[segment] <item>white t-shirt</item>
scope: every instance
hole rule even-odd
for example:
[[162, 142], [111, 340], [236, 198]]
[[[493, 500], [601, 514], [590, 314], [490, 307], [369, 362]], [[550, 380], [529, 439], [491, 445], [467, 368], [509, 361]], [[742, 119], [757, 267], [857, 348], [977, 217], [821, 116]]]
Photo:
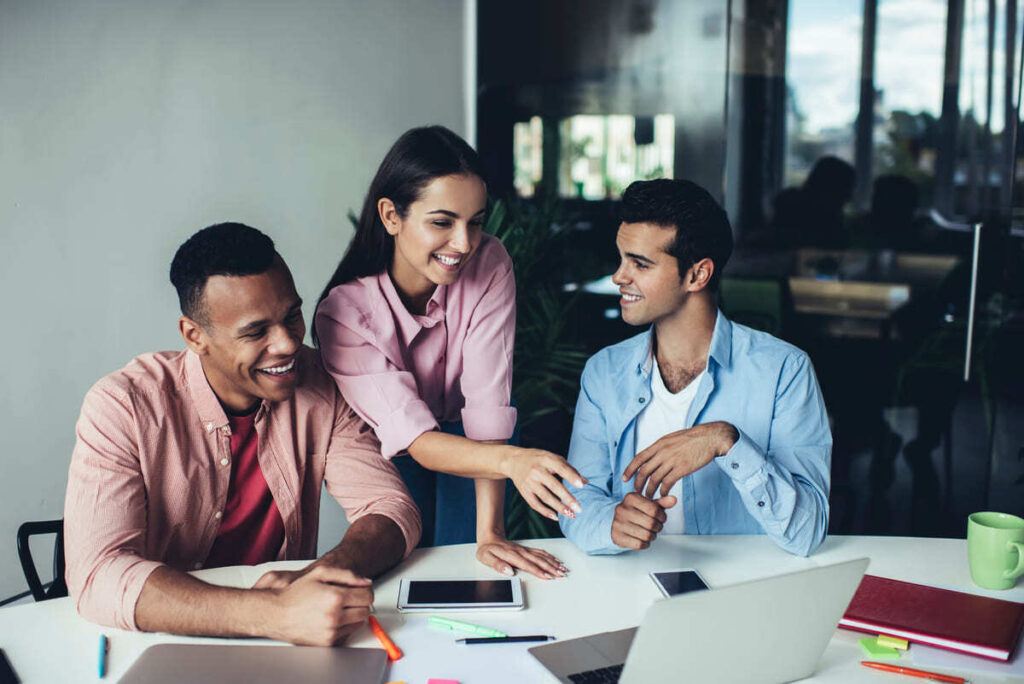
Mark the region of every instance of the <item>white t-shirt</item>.
[[[688, 412], [697, 392], [699, 381], [703, 374], [699, 374], [685, 387], [677, 393], [671, 393], [665, 385], [656, 358], [652, 362], [651, 381], [652, 399], [639, 415], [636, 433], [636, 453], [640, 452], [667, 434], [688, 428]], [[682, 534], [686, 531], [682, 505], [681, 486], [682, 480], [678, 480], [668, 494], [677, 498], [677, 504], [667, 511], [667, 519], [661, 534]]]

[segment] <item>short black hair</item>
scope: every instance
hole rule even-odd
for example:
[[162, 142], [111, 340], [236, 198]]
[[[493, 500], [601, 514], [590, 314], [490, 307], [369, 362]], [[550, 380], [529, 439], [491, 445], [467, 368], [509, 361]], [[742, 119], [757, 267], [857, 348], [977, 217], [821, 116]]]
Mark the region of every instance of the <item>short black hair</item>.
[[733, 247], [732, 230], [726, 213], [715, 199], [704, 189], [691, 181], [679, 179], [657, 179], [633, 182], [622, 195], [621, 218], [624, 223], [648, 223], [676, 229], [675, 237], [667, 252], [677, 260], [681, 279], [691, 266], [702, 259], [710, 258], [714, 264], [714, 271], [707, 287], [712, 293], [717, 291], [721, 273], [731, 254]]
[[176, 289], [182, 313], [202, 324], [206, 324], [206, 313], [203, 309], [203, 294], [208, 277], [216, 275], [241, 276], [263, 273], [270, 269], [278, 256], [273, 241], [259, 230], [240, 223], [227, 222], [209, 226], [195, 233], [178, 248], [170, 267], [170, 280]]

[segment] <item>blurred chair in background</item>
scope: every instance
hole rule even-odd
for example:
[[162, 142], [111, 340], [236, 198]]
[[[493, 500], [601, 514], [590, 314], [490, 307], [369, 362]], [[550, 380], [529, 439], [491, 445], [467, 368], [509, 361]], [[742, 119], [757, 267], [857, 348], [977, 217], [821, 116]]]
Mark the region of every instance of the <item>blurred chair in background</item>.
[[749, 327], [769, 333], [777, 337], [783, 337], [785, 314], [784, 290], [781, 282], [777, 280], [768, 280], [738, 279], [726, 277], [722, 279], [720, 293], [720, 308], [733, 321]]
[[[33, 597], [37, 602], [49, 599], [67, 596], [68, 592], [64, 577], [65, 566], [63, 536], [63, 519], [58, 520], [24, 522], [19, 528], [17, 534], [17, 549], [23, 572]], [[45, 585], [41, 581], [32, 556], [29, 541], [32, 536], [55, 534], [53, 561], [53, 580]]]

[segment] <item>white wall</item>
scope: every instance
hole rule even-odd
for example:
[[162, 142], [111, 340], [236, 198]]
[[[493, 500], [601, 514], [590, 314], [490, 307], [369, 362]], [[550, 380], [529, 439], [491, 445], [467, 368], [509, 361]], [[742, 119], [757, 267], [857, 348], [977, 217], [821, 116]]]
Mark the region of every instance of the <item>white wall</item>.
[[[0, 1], [0, 316], [0, 579], [0, 599], [25, 589], [14, 551], [15, 530], [21, 521], [61, 517], [67, 469], [80, 402], [89, 385], [140, 352], [182, 347], [176, 331], [177, 301], [166, 274], [175, 248], [193, 232], [211, 223], [236, 219], [270, 233], [295, 275], [308, 322], [314, 302], [352, 233], [344, 214], [357, 207], [379, 160], [399, 133], [417, 124], [442, 123], [465, 135], [464, 0], [290, 0], [286, 2], [154, 0]], [[322, 536], [336, 542], [345, 523], [336, 504], [328, 498]]]

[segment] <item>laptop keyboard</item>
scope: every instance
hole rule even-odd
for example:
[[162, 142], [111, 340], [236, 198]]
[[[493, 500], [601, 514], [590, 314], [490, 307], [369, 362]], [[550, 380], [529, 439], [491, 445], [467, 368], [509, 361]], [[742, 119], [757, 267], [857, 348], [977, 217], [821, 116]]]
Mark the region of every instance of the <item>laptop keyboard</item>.
[[568, 675], [569, 680], [575, 684], [614, 684], [618, 682], [623, 669], [623, 665], [616, 665]]

